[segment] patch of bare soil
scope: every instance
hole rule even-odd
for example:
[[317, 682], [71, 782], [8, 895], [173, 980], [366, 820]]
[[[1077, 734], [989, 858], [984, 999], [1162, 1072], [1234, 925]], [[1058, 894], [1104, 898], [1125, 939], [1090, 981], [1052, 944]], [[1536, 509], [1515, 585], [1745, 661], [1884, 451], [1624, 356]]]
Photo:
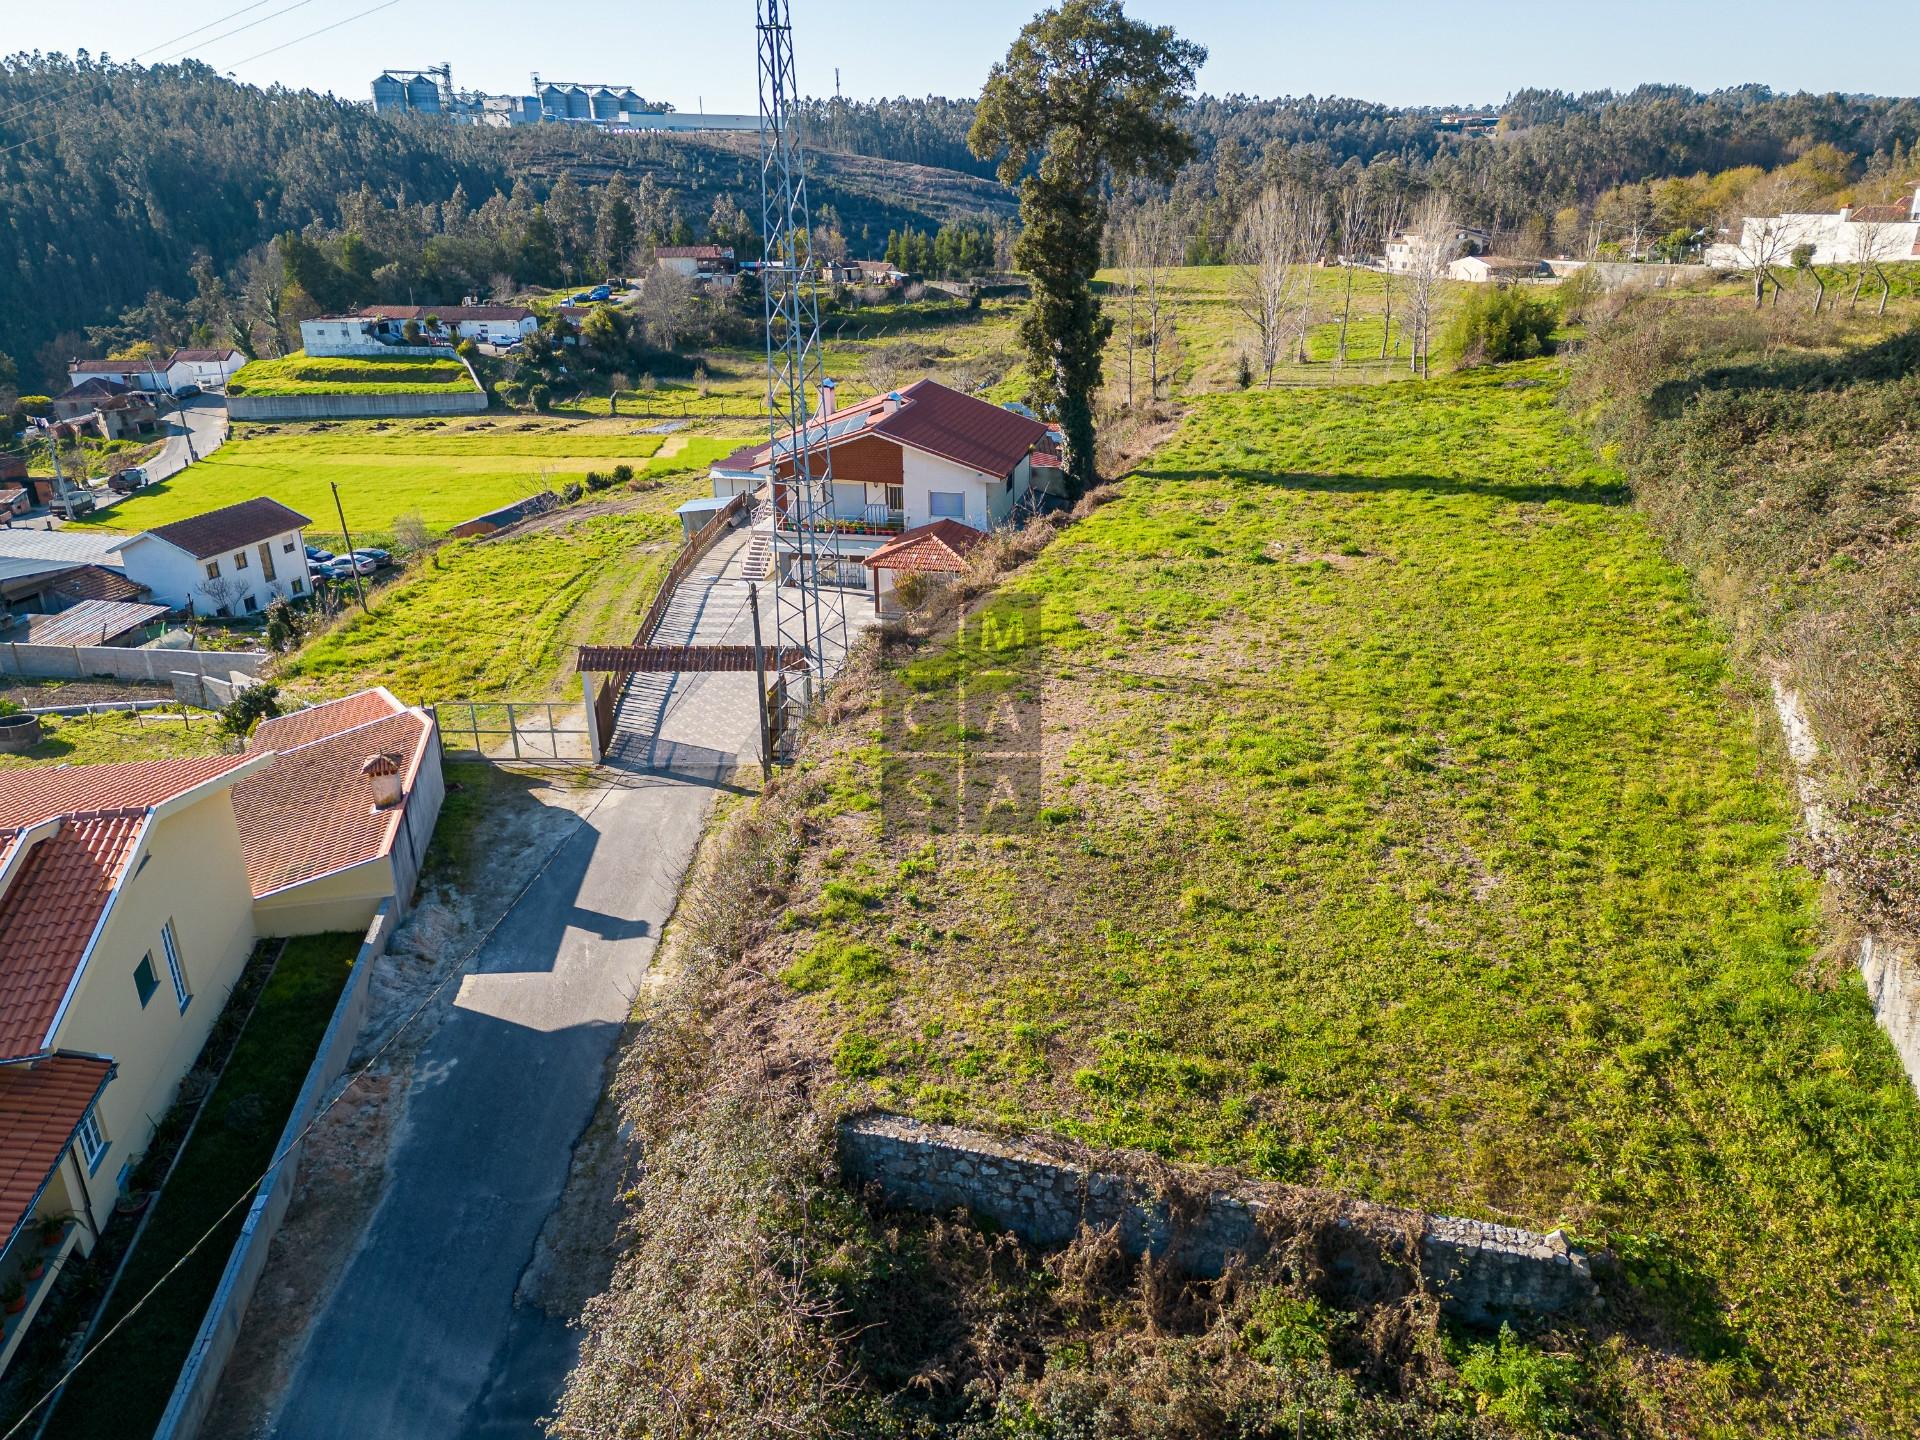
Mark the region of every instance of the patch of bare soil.
[[33, 708], [89, 704], [113, 701], [171, 699], [174, 693], [169, 685], [95, 681], [69, 681], [29, 683], [8, 676], [8, 683], [0, 686], [0, 699]]
[[[323, 1312], [341, 1275], [345, 1273], [385, 1192], [392, 1139], [403, 1126], [415, 1059], [453, 1003], [459, 987], [445, 982], [464, 967], [533, 871], [573, 832], [599, 792], [559, 778], [526, 784], [497, 786], [466, 850], [473, 857], [460, 876], [442, 875], [423, 886], [415, 908], [370, 977], [369, 1010], [337, 1102], [308, 1135], [296, 1172], [294, 1194], [268, 1258], [203, 1434], [248, 1439], [269, 1434], [280, 1396], [298, 1363], [312, 1323]], [[570, 1297], [590, 1272], [569, 1259], [550, 1267], [552, 1293]], [[600, 1123], [598, 1116], [583, 1141], [568, 1195], [585, 1183], [577, 1172]], [[577, 1215], [587, 1215], [585, 1192], [572, 1200]], [[611, 1225], [596, 1230], [611, 1242]], [[609, 1157], [619, 1147], [602, 1141]]]

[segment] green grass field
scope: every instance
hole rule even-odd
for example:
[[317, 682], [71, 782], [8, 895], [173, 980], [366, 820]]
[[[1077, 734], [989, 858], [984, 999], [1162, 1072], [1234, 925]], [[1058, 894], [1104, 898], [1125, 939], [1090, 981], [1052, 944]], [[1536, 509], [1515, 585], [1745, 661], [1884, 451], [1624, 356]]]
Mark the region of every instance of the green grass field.
[[235, 374], [227, 386], [229, 395], [271, 397], [359, 394], [437, 394], [475, 389], [471, 378], [459, 360], [406, 357], [389, 360], [348, 357], [310, 357], [301, 351], [278, 359], [252, 361]]
[[[781, 1031], [804, 1026], [853, 1099], [958, 1122], [1040, 1128], [1430, 1209], [1572, 1232], [1621, 1256], [1637, 1318], [1557, 1337], [1577, 1352], [1591, 1433], [1910, 1435], [1920, 1428], [1920, 1108], [1850, 966], [1819, 961], [1816, 886], [1788, 857], [1794, 815], [1768, 719], [1614, 475], [1564, 431], [1550, 363], [1410, 384], [1201, 398], [1174, 443], [1004, 589], [996, 605], [1037, 604], [1046, 636], [1025, 672], [998, 656], [953, 650], [914, 662], [899, 683], [939, 696], [959, 678], [988, 700], [1037, 695], [1043, 718], [1044, 806], [1011, 833], [931, 833], [910, 792], [883, 788], [872, 716], [830, 752], [791, 922], [753, 958], [791, 990]], [[965, 754], [982, 786], [1004, 777], [988, 708], [927, 732]]]
[[188, 757], [219, 753], [225, 740], [214, 715], [204, 711], [188, 711], [190, 723], [182, 720], [177, 710], [168, 718], [140, 718], [130, 713], [105, 713], [87, 716], [42, 716], [42, 741], [30, 750], [20, 755], [0, 755], [0, 769], [30, 765], [118, 763], [123, 761]]
[[426, 422], [412, 421], [377, 430], [364, 421], [323, 430], [263, 428], [248, 431], [174, 479], [150, 487], [85, 522], [132, 532], [263, 494], [278, 500], [313, 518], [312, 537], [321, 544], [339, 532], [330, 485], [337, 483], [357, 543], [376, 543], [390, 537], [396, 517], [415, 512], [436, 532], [545, 488], [580, 481], [588, 470], [608, 470], [622, 462], [641, 470], [662, 446], [662, 436], [595, 432], [541, 422]]
[[571, 645], [629, 641], [681, 539], [681, 526], [673, 510], [687, 498], [706, 491], [705, 468], [739, 442], [724, 438], [697, 439], [659, 466], [663, 487], [636, 499], [618, 490], [606, 494], [623, 508], [614, 513], [560, 513], [540, 529], [496, 541], [453, 541], [374, 594], [372, 615], [350, 611], [279, 666], [279, 676], [301, 694], [332, 695], [382, 683], [410, 702], [499, 698], [576, 700], [578, 680], [568, 668]]

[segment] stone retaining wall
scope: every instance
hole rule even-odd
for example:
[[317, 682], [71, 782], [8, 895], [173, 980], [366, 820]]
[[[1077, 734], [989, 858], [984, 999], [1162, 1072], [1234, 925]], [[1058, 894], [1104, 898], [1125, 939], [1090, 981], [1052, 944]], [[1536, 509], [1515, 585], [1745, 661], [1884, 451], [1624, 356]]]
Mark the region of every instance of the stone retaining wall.
[[437, 394], [397, 394], [387, 393], [280, 396], [229, 395], [228, 416], [235, 421], [283, 421], [366, 418], [405, 418], [483, 413], [488, 407], [487, 395], [477, 390], [460, 390]]
[[229, 678], [235, 674], [257, 677], [270, 657], [265, 651], [193, 651], [153, 647], [71, 646], [0, 642], [0, 673], [41, 678], [86, 679], [100, 677], [170, 683], [176, 673]]
[[1174, 1171], [1146, 1156], [1104, 1156], [1052, 1138], [1013, 1140], [879, 1113], [843, 1121], [839, 1137], [843, 1172], [874, 1187], [894, 1206], [933, 1214], [965, 1209], [1042, 1246], [1062, 1245], [1084, 1230], [1115, 1229], [1127, 1254], [1163, 1256], [1184, 1274], [1215, 1278], [1237, 1259], [1257, 1260], [1310, 1222], [1320, 1230], [1319, 1263], [1355, 1300], [1388, 1300], [1411, 1289], [1413, 1260], [1449, 1315], [1475, 1325], [1556, 1314], [1575, 1309], [1594, 1293], [1590, 1262], [1558, 1230], [1546, 1236], [1486, 1222], [1393, 1209], [1318, 1191]]

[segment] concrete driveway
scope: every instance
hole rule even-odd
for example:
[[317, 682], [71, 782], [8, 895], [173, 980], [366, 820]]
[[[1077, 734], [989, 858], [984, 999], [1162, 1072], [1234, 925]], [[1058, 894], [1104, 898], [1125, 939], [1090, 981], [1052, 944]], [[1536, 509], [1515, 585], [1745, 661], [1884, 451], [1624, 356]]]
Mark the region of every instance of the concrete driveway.
[[[405, 1121], [389, 1152], [389, 1186], [338, 1286], [314, 1324], [269, 1431], [285, 1440], [346, 1436], [537, 1437], [576, 1356], [577, 1336], [565, 1319], [515, 1302], [515, 1292], [567, 1181], [572, 1154], [599, 1101], [609, 1059], [720, 786], [752, 745], [757, 713], [751, 675], [679, 676], [623, 707], [623, 724], [650, 732], [628, 735], [607, 772], [608, 788], [470, 964], [450, 1013], [418, 1054]], [[752, 632], [736, 567], [746, 536], [730, 536], [678, 590], [660, 639], [668, 643], [734, 641]]]
[[190, 463], [188, 440], [190, 434], [193, 459], [203, 459], [223, 444], [228, 433], [228, 419], [224, 397], [203, 395], [182, 403], [178, 410], [166, 416], [168, 433], [162, 450], [146, 467], [149, 477], [155, 481], [169, 478], [186, 469]]

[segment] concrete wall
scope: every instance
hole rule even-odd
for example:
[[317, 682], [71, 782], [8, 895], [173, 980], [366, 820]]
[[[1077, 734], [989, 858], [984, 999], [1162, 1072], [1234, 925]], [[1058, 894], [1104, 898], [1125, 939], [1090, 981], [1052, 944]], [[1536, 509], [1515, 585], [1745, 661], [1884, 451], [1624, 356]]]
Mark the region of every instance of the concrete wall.
[[211, 676], [224, 680], [235, 674], [258, 677], [270, 657], [267, 652], [233, 651], [186, 651], [169, 649], [47, 645], [0, 643], [0, 673], [40, 678], [84, 678], [101, 677], [171, 683], [175, 674]]
[[313, 395], [278, 397], [242, 395], [228, 397], [229, 418], [236, 421], [289, 421], [327, 419], [422, 417], [482, 413], [489, 407], [485, 392], [474, 390], [443, 394], [416, 394]]
[[1703, 282], [1714, 278], [1714, 268], [1704, 264], [1639, 264], [1630, 262], [1549, 260], [1546, 264], [1553, 275], [1563, 278], [1583, 269], [1593, 270], [1603, 286], [1610, 289], [1622, 286], [1657, 288]]
[[[1398, 1210], [1291, 1187], [1194, 1175], [1204, 1200], [1176, 1205], [1149, 1177], [1157, 1163], [1144, 1157], [1100, 1156], [1062, 1141], [1010, 1140], [889, 1115], [868, 1115], [844, 1122], [839, 1133], [842, 1167], [853, 1179], [875, 1185], [893, 1205], [933, 1214], [965, 1208], [1040, 1245], [1062, 1245], [1084, 1230], [1116, 1227], [1126, 1252], [1167, 1257], [1182, 1272], [1211, 1279], [1238, 1258], [1257, 1259], [1289, 1231], [1285, 1215], [1315, 1214], [1339, 1240], [1329, 1268], [1354, 1280], [1380, 1273], [1379, 1259], [1410, 1269], [1415, 1244], [1420, 1270], [1450, 1316], [1475, 1324], [1563, 1312], [1583, 1304], [1593, 1292], [1589, 1262], [1557, 1232], [1545, 1236], [1491, 1223]], [[1357, 1290], [1357, 1299], [1393, 1297]]]
[[[53, 1036], [53, 1047], [115, 1057], [119, 1072], [102, 1094], [98, 1109], [109, 1146], [88, 1181], [96, 1221], [103, 1223], [120, 1191], [115, 1178], [123, 1165], [146, 1149], [156, 1117], [166, 1114], [181, 1080], [197, 1058], [242, 971], [255, 941], [250, 893], [229, 791], [224, 789], [154, 821], [129, 864], [133, 872], [111, 909]], [[178, 1006], [165, 962], [161, 928], [171, 921], [191, 999], [184, 1011]], [[144, 956], [150, 958], [158, 987], [142, 1005], [133, 975]]]
[[219, 1380], [239, 1335], [248, 1304], [267, 1261], [271, 1241], [283, 1219], [294, 1189], [305, 1129], [328, 1098], [336, 1079], [344, 1072], [367, 1013], [374, 963], [385, 951], [398, 920], [392, 907], [383, 905], [369, 930], [276, 1148], [278, 1158], [257, 1192], [155, 1435], [155, 1440], [193, 1440], [210, 1410]]

